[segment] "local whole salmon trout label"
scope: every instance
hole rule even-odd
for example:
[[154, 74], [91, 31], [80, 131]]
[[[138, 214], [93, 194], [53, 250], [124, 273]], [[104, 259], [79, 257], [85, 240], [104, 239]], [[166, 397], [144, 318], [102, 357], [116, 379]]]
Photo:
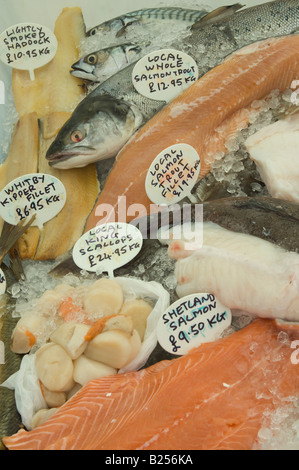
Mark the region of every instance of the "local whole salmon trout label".
[[73, 249], [73, 260], [78, 267], [84, 270], [99, 273], [108, 273], [111, 278], [115, 270], [128, 263], [137, 256], [142, 247], [143, 241], [142, 233], [135, 226], [119, 222], [121, 223], [108, 223], [97, 226], [86, 233], [77, 241]]
[[133, 84], [138, 93], [151, 99], [168, 102], [190, 86], [198, 79], [198, 68], [194, 59], [185, 53], [174, 49], [161, 49], [148, 54], [138, 61], [135, 66], [132, 73], [132, 78]]
[[53, 59], [57, 50], [57, 40], [53, 32], [48, 28], [42, 25], [33, 23], [20, 23], [10, 27], [1, 33], [0, 38], [0, 58], [2, 62], [11, 67], [22, 70], [28, 70], [32, 81], [34, 78], [34, 70], [43, 66]]
[[203, 343], [215, 341], [219, 339], [224, 330], [230, 326], [232, 318], [231, 310], [223, 305], [213, 294], [207, 293], [197, 293], [182, 298], [171, 305], [165, 313], [161, 316], [157, 326], [157, 337], [160, 344], [166, 351], [176, 355], [183, 355], [189, 352], [193, 348], [198, 346]]
[[177, 203], [186, 197], [191, 197], [191, 192], [194, 186], [197, 181], [200, 169], [200, 158], [196, 150], [191, 146], [184, 143], [180, 143], [171, 146], [162, 151], [153, 161], [147, 173], [145, 185], [146, 192], [150, 200], [154, 203], [159, 205], [166, 204], [168, 205]]
[[4, 294], [6, 290], [6, 279], [4, 274], [1, 268], [0, 270], [0, 295]]
[[35, 221], [31, 224], [41, 228], [43, 224], [55, 217], [61, 211], [65, 204], [66, 200], [66, 191], [62, 182], [54, 176], [40, 173], [35, 173], [22, 176], [7, 184], [0, 193], [0, 215], [4, 220], [12, 225], [16, 225], [23, 220], [34, 215], [36, 216]]

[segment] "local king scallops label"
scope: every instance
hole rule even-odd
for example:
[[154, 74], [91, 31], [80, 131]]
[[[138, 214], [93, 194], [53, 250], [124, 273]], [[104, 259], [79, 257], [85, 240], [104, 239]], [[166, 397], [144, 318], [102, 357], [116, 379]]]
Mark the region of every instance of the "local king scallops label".
[[47, 174], [37, 173], [24, 175], [10, 182], [0, 193], [0, 215], [4, 220], [12, 225], [16, 225], [21, 221], [36, 214], [36, 218], [33, 224], [41, 228], [43, 224], [50, 220], [60, 212], [64, 206], [66, 201], [66, 191], [64, 186], [60, 180], [53, 176]]
[[78, 267], [84, 270], [99, 273], [107, 273], [112, 277], [115, 270], [128, 263], [138, 254], [142, 247], [143, 241], [142, 235], [138, 228], [132, 225], [121, 223], [107, 223], [98, 226], [85, 233], [76, 243], [73, 250], [73, 260]]
[[10, 27], [1, 33], [0, 38], [0, 58], [2, 62], [11, 67], [22, 70], [28, 70], [30, 74], [31, 79], [34, 79], [34, 70], [43, 66], [53, 59], [57, 50], [57, 40], [53, 32], [43, 25], [32, 23], [20, 23]]
[[6, 279], [4, 274], [2, 270], [0, 268], [0, 295], [4, 294], [6, 290]]
[[133, 70], [132, 75], [133, 84], [138, 93], [148, 98], [160, 101], [164, 101], [168, 102], [190, 86], [198, 79], [198, 68], [196, 63], [193, 58], [183, 52], [172, 49], [162, 49], [150, 53], [138, 61]]
[[162, 151], [153, 161], [147, 173], [145, 185], [146, 192], [150, 200], [154, 203], [159, 205], [166, 204], [168, 205], [177, 203], [186, 197], [190, 197], [191, 192], [198, 178], [200, 167], [200, 159], [196, 150], [191, 146], [184, 143], [179, 143], [171, 146]]
[[160, 345], [167, 351], [176, 355], [183, 355], [189, 352], [193, 348], [198, 346], [203, 343], [215, 341], [219, 339], [224, 330], [231, 325], [232, 316], [230, 309], [224, 306], [213, 294], [207, 293], [199, 293], [184, 297], [173, 303], [161, 317], [157, 326], [157, 335]]

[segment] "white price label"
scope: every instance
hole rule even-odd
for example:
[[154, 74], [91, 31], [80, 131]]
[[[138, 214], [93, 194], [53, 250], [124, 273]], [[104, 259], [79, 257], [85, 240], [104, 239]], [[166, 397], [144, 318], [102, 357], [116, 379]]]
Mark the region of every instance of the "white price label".
[[155, 158], [150, 167], [147, 174], [145, 185], [146, 192], [150, 200], [154, 203], [159, 205], [164, 204], [174, 204], [180, 201], [186, 197], [190, 197], [191, 192], [197, 181], [200, 169], [200, 159], [196, 150], [191, 146], [184, 143], [180, 143], [169, 147], [164, 150]]
[[84, 234], [76, 243], [73, 250], [73, 258], [76, 265], [82, 269], [93, 272], [102, 273], [107, 273], [112, 277], [115, 270], [131, 261], [138, 254], [142, 247], [143, 241], [142, 235], [138, 228], [128, 224], [122, 223], [107, 223], [98, 226]]
[[33, 224], [41, 228], [43, 224], [55, 217], [61, 211], [65, 204], [66, 200], [66, 191], [64, 186], [60, 180], [53, 176], [47, 174], [38, 173], [32, 174], [24, 175], [10, 182], [0, 193], [0, 215], [4, 220], [12, 225], [16, 225], [21, 221], [32, 215], [36, 214], [36, 218]]
[[0, 270], [0, 295], [4, 294], [6, 290], [6, 279], [4, 274], [1, 268]]
[[162, 49], [150, 53], [138, 61], [133, 70], [132, 77], [133, 84], [138, 93], [151, 99], [168, 102], [190, 86], [198, 79], [198, 68], [194, 59], [183, 52], [172, 49]]
[[179, 355], [183, 355], [187, 353], [193, 348], [198, 346], [203, 343], [214, 341], [218, 339], [223, 331], [230, 326], [232, 318], [230, 309], [226, 307], [210, 293], [199, 293], [190, 295], [180, 299], [170, 306], [160, 319], [157, 328], [157, 335], [160, 345], [167, 351], [173, 354]]
[[2, 62], [11, 67], [22, 70], [28, 70], [32, 81], [34, 78], [34, 70], [45, 65], [52, 60], [56, 53], [58, 44], [54, 33], [48, 28], [42, 25], [33, 23], [21, 23], [12, 26], [3, 31], [0, 36], [0, 58]]

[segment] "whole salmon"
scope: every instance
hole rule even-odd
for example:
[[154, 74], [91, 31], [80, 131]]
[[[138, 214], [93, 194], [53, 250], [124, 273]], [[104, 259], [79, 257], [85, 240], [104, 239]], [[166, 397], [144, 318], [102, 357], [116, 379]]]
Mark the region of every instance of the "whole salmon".
[[[116, 155], [135, 132], [138, 128], [142, 126], [164, 106], [166, 102], [153, 100], [140, 95], [135, 89], [132, 82], [133, 63], [101, 84], [83, 100], [75, 110], [70, 119], [62, 128], [48, 151], [46, 156], [50, 165], [57, 168], [66, 169], [85, 166], [92, 162], [102, 160]], [[290, 35], [298, 31], [299, 23], [299, 0], [276, 0], [270, 2], [239, 11], [228, 17], [217, 19], [207, 24], [198, 23], [198, 28], [194, 27], [189, 35], [176, 43], [172, 44], [173, 48], [188, 54], [196, 61], [199, 71], [199, 78], [203, 76], [206, 72], [222, 62], [224, 58], [234, 51], [259, 40], [276, 36]]]

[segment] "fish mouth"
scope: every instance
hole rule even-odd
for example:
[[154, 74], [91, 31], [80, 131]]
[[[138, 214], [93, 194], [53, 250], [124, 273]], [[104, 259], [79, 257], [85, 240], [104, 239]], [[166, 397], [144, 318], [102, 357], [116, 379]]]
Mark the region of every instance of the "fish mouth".
[[92, 66], [84, 62], [82, 61], [84, 60], [79, 60], [78, 62], [74, 63], [71, 67], [73, 70], [70, 71], [70, 74], [75, 77], [91, 81], [97, 81], [97, 77], [94, 74], [94, 66]]
[[64, 165], [70, 160], [76, 158], [81, 166], [85, 166], [89, 162], [85, 163], [86, 160], [89, 160], [88, 157], [92, 157], [97, 150], [92, 147], [87, 147], [89, 148], [84, 147], [75, 151], [66, 151], [56, 152], [52, 154], [47, 154], [46, 159], [51, 167], [71, 168], [73, 166]]

